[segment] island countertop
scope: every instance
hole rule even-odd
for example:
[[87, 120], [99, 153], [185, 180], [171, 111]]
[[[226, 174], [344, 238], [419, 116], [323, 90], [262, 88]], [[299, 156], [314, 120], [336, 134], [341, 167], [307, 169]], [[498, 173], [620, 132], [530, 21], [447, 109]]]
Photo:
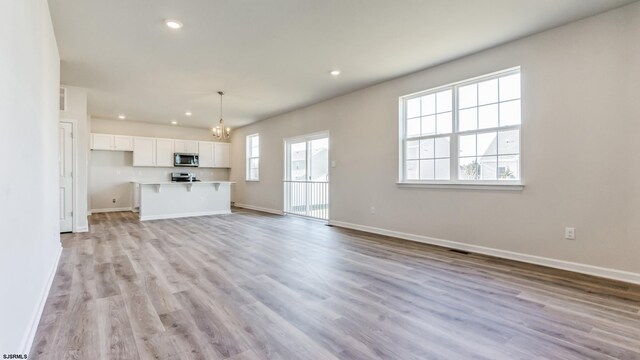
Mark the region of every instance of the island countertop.
[[183, 181], [178, 182], [170, 181], [132, 181], [132, 183], [140, 185], [172, 185], [177, 184], [175, 185], [184, 184], [235, 184], [235, 182], [225, 181], [197, 181], [193, 182]]

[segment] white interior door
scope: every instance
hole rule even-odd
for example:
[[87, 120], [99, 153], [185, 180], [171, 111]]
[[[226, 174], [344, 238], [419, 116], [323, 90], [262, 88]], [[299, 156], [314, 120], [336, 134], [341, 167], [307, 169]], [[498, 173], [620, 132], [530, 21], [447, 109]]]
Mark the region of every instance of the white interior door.
[[65, 122], [61, 122], [59, 126], [59, 175], [60, 187], [59, 191], [60, 195], [60, 232], [72, 232], [73, 216], [72, 206], [73, 200], [73, 183], [72, 179], [73, 173], [73, 133], [72, 135], [73, 128], [71, 123]]
[[285, 204], [285, 212], [305, 216], [328, 220], [329, 216], [329, 137], [325, 134], [297, 138], [286, 141], [286, 171], [284, 184]]

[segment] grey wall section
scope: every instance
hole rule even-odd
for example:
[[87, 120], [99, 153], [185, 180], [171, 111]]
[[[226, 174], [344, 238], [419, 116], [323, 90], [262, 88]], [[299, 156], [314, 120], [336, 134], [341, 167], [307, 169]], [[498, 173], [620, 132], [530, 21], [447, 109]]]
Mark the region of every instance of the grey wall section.
[[[637, 145], [640, 132], [640, 73], [637, 69], [640, 62], [640, 2], [627, 6], [416, 73], [265, 120], [233, 131], [231, 181], [237, 181], [233, 198], [237, 203], [278, 210], [283, 210], [283, 139], [308, 133], [329, 130], [331, 135], [330, 157], [337, 165], [331, 169], [331, 220], [448, 240], [472, 245], [640, 274], [640, 158]], [[526, 187], [520, 192], [469, 190], [406, 189], [398, 187], [398, 98], [403, 95], [513, 67], [522, 66], [523, 120], [522, 124], [523, 176]], [[260, 182], [245, 182], [245, 135], [260, 133], [261, 147]], [[565, 226], [577, 228], [577, 240], [570, 241], [563, 238]], [[369, 214], [371, 205], [377, 208], [376, 215]]]
[[10, 172], [0, 177], [0, 290], [0, 354], [21, 353], [28, 352], [45, 302], [61, 249], [59, 234], [58, 122], [59, 56], [46, 0], [3, 1], [0, 5], [0, 151]]
[[[108, 151], [95, 151], [90, 152], [91, 159], [89, 165], [89, 202], [91, 211], [107, 211], [111, 209], [124, 209], [133, 207], [133, 187], [130, 181], [146, 181], [169, 180], [171, 172], [177, 171], [188, 172], [194, 172], [200, 180], [229, 180], [229, 169], [189, 168], [159, 168], [133, 167], [132, 152]], [[91, 132], [124, 135], [208, 141], [214, 141], [210, 130], [204, 129], [175, 126], [171, 126], [129, 121], [97, 119], [93, 118], [91, 122]]]

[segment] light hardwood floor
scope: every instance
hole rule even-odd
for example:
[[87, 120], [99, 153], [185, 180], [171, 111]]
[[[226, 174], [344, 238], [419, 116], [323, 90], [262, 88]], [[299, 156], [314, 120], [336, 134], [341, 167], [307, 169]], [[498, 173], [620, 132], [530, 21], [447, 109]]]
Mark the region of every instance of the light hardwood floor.
[[139, 222], [135, 214], [125, 212], [92, 215], [90, 233], [64, 235], [61, 261], [37, 333], [30, 358], [48, 359], [495, 359], [640, 359], [640, 287], [547, 268], [472, 254], [460, 254], [446, 249], [375, 235], [329, 227], [314, 221], [235, 209], [231, 215]]

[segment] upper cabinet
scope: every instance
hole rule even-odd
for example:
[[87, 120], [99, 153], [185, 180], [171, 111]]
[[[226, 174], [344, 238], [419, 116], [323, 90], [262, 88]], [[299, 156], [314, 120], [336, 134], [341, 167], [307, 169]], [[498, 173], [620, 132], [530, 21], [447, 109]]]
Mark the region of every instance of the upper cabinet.
[[230, 144], [228, 143], [214, 143], [215, 147], [214, 151], [215, 161], [214, 167], [221, 168], [230, 168], [230, 150], [229, 152]]
[[173, 167], [174, 161], [174, 140], [170, 139], [156, 139], [156, 166], [161, 167]]
[[162, 139], [135, 137], [133, 145], [133, 166], [160, 167], [173, 167], [173, 152], [174, 144], [172, 139]]
[[150, 138], [134, 137], [133, 148], [133, 166], [155, 166], [156, 162], [156, 139]]
[[202, 141], [199, 144], [199, 167], [214, 168], [230, 168], [229, 149], [229, 143], [206, 142]]
[[103, 134], [92, 133], [91, 136], [91, 150], [98, 150], [121, 151], [133, 151], [133, 166], [140, 167], [173, 167], [174, 161], [174, 153], [182, 153], [199, 154], [199, 167], [204, 168], [230, 168], [230, 144], [214, 142], [156, 138]]
[[183, 140], [175, 140], [174, 143], [174, 149], [175, 153], [179, 153], [198, 154], [199, 152], [199, 142], [197, 141]]
[[214, 147], [214, 143], [210, 142], [200, 141], [198, 144], [199, 150], [198, 155], [199, 153], [199, 167], [213, 168], [215, 166]]
[[113, 146], [113, 135], [101, 134], [91, 134], [91, 150], [112, 150]]
[[94, 150], [124, 151], [133, 151], [133, 137], [129, 136], [118, 135], [102, 134], [91, 134], [91, 149]]
[[114, 135], [114, 150], [121, 151], [133, 151], [133, 137], [129, 136]]

